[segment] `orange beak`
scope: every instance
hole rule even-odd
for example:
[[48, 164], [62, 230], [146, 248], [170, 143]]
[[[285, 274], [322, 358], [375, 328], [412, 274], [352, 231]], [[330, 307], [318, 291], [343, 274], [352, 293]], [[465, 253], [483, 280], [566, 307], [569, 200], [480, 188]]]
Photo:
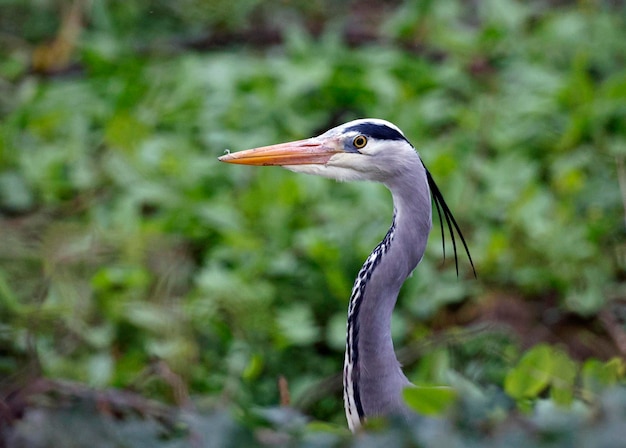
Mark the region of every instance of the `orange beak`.
[[223, 155], [217, 159], [228, 163], [261, 166], [277, 166], [292, 165], [319, 164], [323, 165], [327, 163], [332, 156], [343, 151], [340, 147], [339, 142], [331, 139], [323, 141], [316, 138], [302, 140], [256, 148]]

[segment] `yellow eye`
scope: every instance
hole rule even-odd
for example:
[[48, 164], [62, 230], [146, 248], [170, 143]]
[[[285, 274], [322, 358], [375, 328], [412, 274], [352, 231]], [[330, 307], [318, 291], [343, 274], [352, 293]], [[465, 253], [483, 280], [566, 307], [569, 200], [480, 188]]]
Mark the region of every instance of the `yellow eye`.
[[358, 135], [358, 136], [354, 138], [353, 142], [353, 146], [358, 149], [360, 149], [366, 146], [367, 142], [367, 138], [366, 137], [362, 135]]

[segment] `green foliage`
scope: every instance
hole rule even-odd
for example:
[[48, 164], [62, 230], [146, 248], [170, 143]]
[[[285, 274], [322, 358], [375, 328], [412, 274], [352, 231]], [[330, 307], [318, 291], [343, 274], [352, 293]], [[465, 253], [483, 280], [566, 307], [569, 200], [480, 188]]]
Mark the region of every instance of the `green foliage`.
[[406, 402], [412, 409], [421, 415], [430, 416], [443, 414], [452, 404], [456, 398], [456, 394], [455, 390], [449, 387], [437, 386], [418, 386], [405, 389], [403, 395]]
[[576, 396], [583, 397], [593, 402], [593, 395], [604, 388], [615, 387], [623, 383], [626, 378], [626, 366], [621, 358], [615, 358], [605, 363], [593, 359], [587, 360], [581, 368], [562, 350], [546, 345], [540, 344], [527, 351], [522, 357], [516, 366], [509, 370], [504, 380], [504, 389], [508, 395], [515, 399], [522, 410], [529, 411], [548, 388], [553, 405], [565, 407], [571, 407]]
[[537, 398], [544, 389], [551, 386], [552, 397], [557, 404], [568, 405], [572, 400], [572, 390], [576, 373], [576, 367], [572, 360], [563, 352], [546, 345], [538, 345], [524, 354], [518, 365], [509, 371], [505, 379], [504, 386], [506, 392], [511, 396], [519, 401], [531, 398]]
[[613, 387], [621, 383], [626, 375], [626, 366], [621, 358], [613, 358], [607, 362], [603, 363], [595, 359], [590, 359], [585, 362], [582, 368], [582, 377], [583, 391], [592, 392], [597, 393], [603, 389], [609, 387]]
[[[183, 390], [193, 396], [198, 410], [174, 417], [174, 427], [149, 418], [102, 419], [102, 409], [36, 408], [15, 426], [17, 435], [34, 436], [33, 426], [56, 445], [70, 446], [55, 429], [72, 426], [113, 439], [113, 445], [179, 445], [191, 434], [239, 447], [254, 443], [324, 446], [370, 445], [415, 446], [572, 446], [572, 442], [623, 440], [625, 366], [618, 347], [624, 331], [622, 304], [624, 285], [624, 156], [626, 152], [626, 30], [623, 7], [603, 2], [552, 5], [518, 1], [412, 1], [353, 9], [330, 2], [187, 1], [166, 3], [137, 0], [123, 2], [87, 1], [82, 8], [84, 26], [68, 70], [51, 77], [28, 71], [33, 46], [52, 40], [62, 19], [56, 2], [4, 2], [0, 10], [0, 314], [0, 389], [4, 401], [16, 377], [24, 377], [34, 363], [45, 377], [70, 379], [98, 387], [130, 388], [144, 395], [181, 405]], [[475, 280], [462, 256], [457, 279], [448, 241], [443, 264], [437, 221], [424, 260], [403, 289], [393, 319], [394, 343], [404, 349], [406, 373], [417, 385], [446, 384], [441, 388], [423, 386], [405, 391], [407, 403], [428, 417], [413, 425], [381, 421], [355, 442], [346, 434], [338, 381], [345, 341], [345, 311], [355, 273], [388, 226], [392, 213], [389, 195], [382, 185], [337, 183], [278, 170], [221, 165], [216, 159], [226, 149], [237, 150], [313, 135], [343, 121], [364, 116], [382, 117], [399, 125], [415, 145], [443, 191], [469, 243], [479, 276]], [[286, 377], [292, 403], [317, 420], [308, 424], [300, 413], [278, 409], [280, 376]], [[246, 45], [245, 37], [277, 31], [283, 37], [275, 46]], [[455, 327], [493, 320], [509, 324], [516, 333], [485, 326], [470, 332]], [[344, 34], [377, 39], [347, 46]], [[223, 47], [210, 38], [227, 35], [239, 44]], [[518, 308], [503, 308], [512, 299]]]

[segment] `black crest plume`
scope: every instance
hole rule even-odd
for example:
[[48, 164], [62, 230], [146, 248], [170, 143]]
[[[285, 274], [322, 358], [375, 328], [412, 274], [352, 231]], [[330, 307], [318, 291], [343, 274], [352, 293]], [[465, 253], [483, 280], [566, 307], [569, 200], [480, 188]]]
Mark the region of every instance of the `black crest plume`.
[[477, 276], [470, 252], [463, 235], [456, 221], [441, 192], [428, 169], [426, 169], [427, 179], [431, 192], [432, 197], [436, 207], [439, 218], [441, 231], [444, 257], [445, 261], [445, 246], [444, 223], [444, 218], [447, 225], [452, 241], [455, 259], [455, 266], [457, 275], [458, 277], [458, 264], [457, 247], [454, 229], [460, 238], [471, 265], [474, 276], [475, 278]]

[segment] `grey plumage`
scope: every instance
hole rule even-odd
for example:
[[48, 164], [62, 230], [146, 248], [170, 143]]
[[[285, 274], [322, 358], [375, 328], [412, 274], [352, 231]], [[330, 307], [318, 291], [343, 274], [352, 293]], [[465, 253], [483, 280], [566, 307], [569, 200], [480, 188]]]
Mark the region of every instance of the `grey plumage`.
[[440, 216], [444, 218], [451, 235], [456, 257], [455, 229], [459, 235], [473, 267], [467, 246], [459, 228], [432, 177], [423, 164], [418, 154], [400, 130], [390, 122], [374, 119], [365, 119], [350, 122], [332, 129], [317, 137], [300, 141], [249, 150], [222, 156], [220, 160], [232, 163], [259, 165], [279, 165], [296, 172], [319, 175], [340, 180], [369, 180], [383, 183], [392, 193], [394, 208], [392, 225], [384, 238], [372, 252], [357, 275], [350, 298], [348, 313], [346, 349], [343, 373], [344, 381], [344, 404], [350, 429], [355, 431], [367, 417], [395, 414], [407, 415], [409, 411], [402, 399], [402, 390], [410, 385], [396, 358], [391, 337], [391, 317], [401, 286], [422, 259], [432, 224], [431, 192]]
[[[353, 362], [352, 378], [344, 377], [344, 401], [350, 401], [347, 397], [355, 395], [362, 405], [362, 413], [351, 414], [346, 410], [350, 427], [354, 430], [368, 416], [394, 414], [404, 414], [408, 412], [402, 398], [402, 389], [410, 384], [396, 359], [391, 336], [391, 316], [401, 286], [422, 258], [431, 227], [431, 201], [424, 167], [416, 152], [405, 161], [408, 168], [385, 183], [392, 193], [394, 205], [394, 220], [386, 236], [369, 258], [376, 257], [375, 263], [365, 263], [354, 286], [350, 304], [358, 313], [349, 314], [348, 331], [348, 346], [352, 345], [352, 351], [357, 353], [356, 357], [346, 358], [347, 363]], [[350, 333], [351, 319], [358, 329], [356, 338]], [[366, 281], [360, 281], [361, 273], [367, 269]], [[354, 378], [358, 378], [356, 389]]]

